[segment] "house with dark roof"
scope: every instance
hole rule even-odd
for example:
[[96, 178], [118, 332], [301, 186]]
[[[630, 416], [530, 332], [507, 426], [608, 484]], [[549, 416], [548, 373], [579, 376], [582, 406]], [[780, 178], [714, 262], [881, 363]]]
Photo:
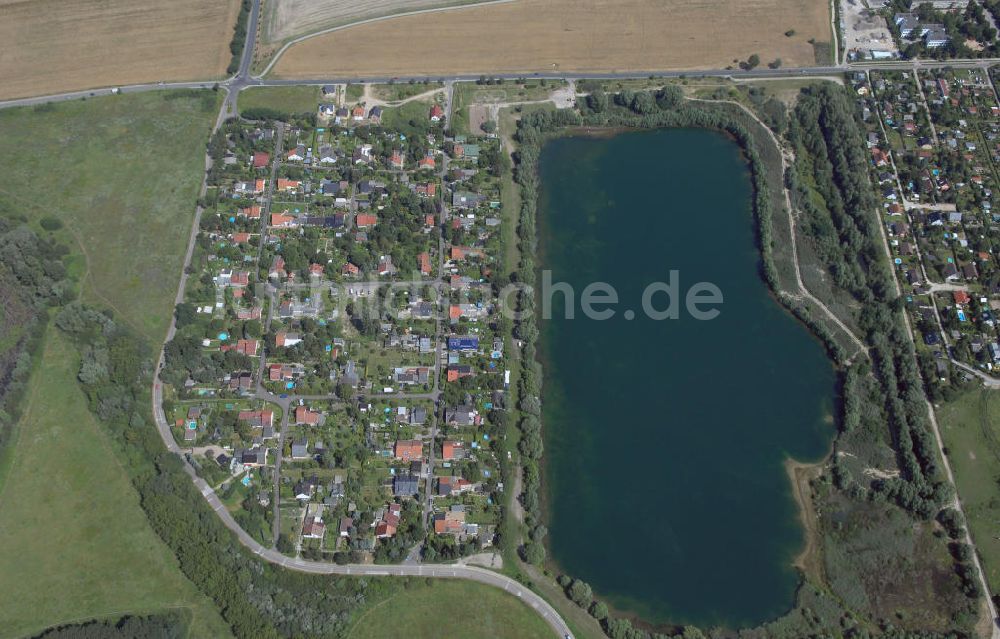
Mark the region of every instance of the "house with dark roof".
[[291, 452], [292, 459], [305, 459], [309, 457], [308, 448], [308, 442], [305, 438], [301, 438], [292, 443]]
[[293, 490], [296, 499], [301, 500], [307, 500], [311, 498], [319, 484], [318, 478], [314, 476], [309, 478], [303, 478], [294, 485]]
[[410, 497], [416, 495], [419, 489], [418, 486], [419, 482], [419, 478], [409, 475], [398, 475], [393, 478], [393, 494], [398, 497]]

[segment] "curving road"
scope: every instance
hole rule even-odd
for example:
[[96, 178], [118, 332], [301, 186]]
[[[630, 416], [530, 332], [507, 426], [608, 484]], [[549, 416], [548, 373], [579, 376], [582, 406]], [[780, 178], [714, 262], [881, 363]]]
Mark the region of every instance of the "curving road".
[[157, 427], [168, 449], [184, 459], [184, 469], [191, 478], [196, 487], [225, 526], [235, 534], [239, 542], [261, 559], [288, 569], [315, 574], [330, 574], [354, 576], [402, 576], [467, 579], [502, 589], [520, 598], [540, 615], [560, 637], [571, 637], [570, 629], [551, 605], [534, 592], [507, 576], [479, 567], [463, 565], [418, 564], [414, 565], [378, 565], [356, 564], [340, 565], [332, 563], [311, 561], [286, 556], [272, 548], [264, 547], [241, 528], [218, 497], [211, 486], [196, 474], [194, 469], [183, 456], [183, 450], [176, 444], [162, 410], [162, 386], [158, 380], [154, 384], [153, 410]]

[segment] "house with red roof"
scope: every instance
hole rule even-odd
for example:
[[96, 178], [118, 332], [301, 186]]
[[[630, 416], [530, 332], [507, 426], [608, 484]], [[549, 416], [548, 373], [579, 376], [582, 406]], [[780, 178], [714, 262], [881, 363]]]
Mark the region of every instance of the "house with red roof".
[[396, 533], [401, 517], [401, 505], [396, 503], [391, 503], [386, 509], [380, 521], [376, 524], [375, 533], [376, 538], [381, 539], [390, 538]]
[[464, 444], [461, 442], [446, 440], [442, 446], [442, 459], [445, 461], [455, 460], [464, 457]]
[[261, 151], [257, 151], [253, 153], [252, 160], [252, 165], [254, 169], [259, 169], [266, 168], [270, 162], [270, 157], [269, 153]]
[[325, 524], [320, 516], [311, 516], [305, 518], [302, 528], [302, 537], [306, 539], [321, 539], [324, 537], [326, 528]]
[[390, 157], [390, 167], [397, 170], [402, 170], [404, 167], [404, 156], [400, 150], [393, 150]]
[[429, 252], [423, 252], [418, 255], [418, 264], [419, 270], [422, 275], [428, 276], [432, 274], [432, 266]]
[[415, 191], [418, 196], [425, 197], [434, 197], [436, 194], [436, 184], [432, 182], [430, 183], [420, 184], [415, 187]]
[[422, 443], [418, 440], [397, 440], [394, 445], [394, 454], [395, 458], [404, 461], [416, 461], [422, 459]]
[[268, 409], [262, 410], [241, 410], [238, 414], [238, 419], [248, 423], [252, 428], [269, 427], [273, 426], [273, 420], [274, 414], [272, 410]]
[[474, 490], [474, 485], [464, 478], [456, 476], [447, 476], [438, 478], [438, 485], [437, 496], [448, 496], [466, 493]]
[[311, 410], [304, 406], [301, 405], [296, 407], [295, 412], [295, 423], [298, 425], [319, 425], [322, 420], [322, 414]]
[[359, 276], [360, 272], [359, 267], [348, 261], [341, 269], [341, 275], [348, 277], [355, 277]]
[[294, 333], [283, 331], [279, 331], [275, 336], [275, 343], [276, 347], [290, 347], [296, 345], [302, 341], [298, 333]]
[[297, 217], [283, 213], [271, 213], [270, 220], [270, 226], [277, 228], [288, 228], [296, 225]]
[[355, 226], [358, 228], [370, 228], [375, 226], [378, 221], [378, 217], [373, 214], [357, 214], [355, 221]]
[[451, 509], [443, 513], [438, 513], [433, 516], [434, 526], [434, 530], [436, 534], [451, 534], [456, 535], [461, 533], [465, 527], [465, 517], [466, 513], [462, 510]]
[[248, 356], [253, 357], [257, 356], [259, 345], [258, 339], [238, 339], [234, 348], [239, 353]]

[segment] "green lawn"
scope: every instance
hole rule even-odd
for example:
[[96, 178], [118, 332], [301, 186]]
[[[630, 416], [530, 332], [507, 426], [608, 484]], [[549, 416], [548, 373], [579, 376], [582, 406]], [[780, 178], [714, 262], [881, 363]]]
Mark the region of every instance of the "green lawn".
[[995, 592], [1000, 589], [1000, 540], [997, 532], [1000, 528], [1000, 429], [1000, 393], [983, 390], [973, 390], [942, 406], [938, 410], [939, 424], [955, 477], [958, 490], [969, 521], [969, 528], [982, 559], [991, 590]]
[[429, 112], [432, 102], [428, 101], [419, 100], [410, 102], [398, 107], [386, 107], [383, 112], [382, 119], [383, 126], [387, 128], [401, 129], [405, 130], [411, 120], [419, 122], [427, 122], [429, 118]]
[[192, 617], [192, 637], [230, 637], [228, 628], [211, 603], [182, 575], [171, 552], [151, 530], [128, 478], [115, 457], [108, 439], [89, 411], [85, 399], [76, 382], [77, 361], [75, 349], [57, 329], [51, 328], [27, 396], [10, 474], [0, 492], [0, 592], [5, 593], [0, 599], [0, 637], [20, 637], [53, 625], [92, 618], [161, 612], [171, 608], [187, 610]]
[[407, 637], [411, 639], [436, 639], [440, 637], [461, 637], [465, 639], [514, 639], [551, 638], [555, 633], [537, 613], [513, 596], [499, 589], [474, 582], [428, 579], [422, 584], [416, 582], [405, 590], [374, 606], [357, 619], [349, 635], [349, 639], [380, 639], [384, 637]]
[[364, 96], [364, 85], [360, 84], [348, 84], [346, 87], [346, 101], [349, 103], [357, 102]]
[[321, 90], [319, 86], [289, 86], [285, 87], [252, 87], [240, 92], [238, 99], [238, 105], [241, 112], [251, 108], [268, 108], [277, 110], [284, 113], [312, 113], [318, 108], [318, 104], [322, 101]]
[[444, 87], [443, 83], [437, 82], [418, 82], [410, 83], [381, 84], [375, 84], [371, 85], [371, 92], [374, 97], [380, 100], [392, 102], [406, 99], [436, 89], [441, 89]]
[[57, 217], [66, 223], [62, 238], [84, 262], [83, 295], [87, 301], [115, 309], [130, 325], [157, 344], [166, 332], [203, 172], [205, 144], [219, 108], [220, 93], [206, 92], [155, 92], [106, 97], [31, 108], [0, 110], [0, 176], [0, 213], [20, 215], [36, 220], [46, 216]]

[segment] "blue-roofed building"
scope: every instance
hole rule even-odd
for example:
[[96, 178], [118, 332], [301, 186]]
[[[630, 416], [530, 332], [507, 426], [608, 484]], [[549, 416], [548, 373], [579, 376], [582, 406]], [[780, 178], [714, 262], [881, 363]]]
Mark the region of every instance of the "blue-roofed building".
[[479, 338], [472, 336], [461, 336], [457, 337], [448, 337], [448, 350], [471, 351], [478, 350], [479, 344]]

